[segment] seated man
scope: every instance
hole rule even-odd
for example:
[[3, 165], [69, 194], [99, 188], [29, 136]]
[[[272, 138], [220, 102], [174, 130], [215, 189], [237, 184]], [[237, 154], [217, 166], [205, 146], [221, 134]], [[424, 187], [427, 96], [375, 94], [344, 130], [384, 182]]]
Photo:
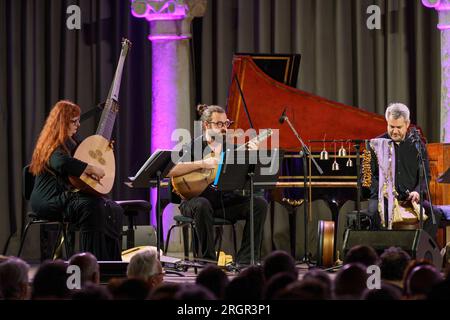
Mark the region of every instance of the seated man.
[[[240, 264], [249, 264], [251, 259], [249, 214], [250, 210], [250, 198], [231, 192], [218, 192], [210, 186], [198, 196], [183, 201], [179, 208], [182, 214], [193, 218], [196, 226], [196, 231], [200, 246], [200, 258], [213, 261], [217, 260], [214, 244], [213, 231], [213, 217], [220, 217], [234, 222], [238, 220], [246, 220], [242, 244], [235, 261]], [[212, 106], [200, 105], [198, 109], [202, 123], [203, 134], [202, 139], [202, 155], [212, 153], [216, 156], [197, 160], [195, 156], [194, 143], [186, 147], [190, 152], [190, 159], [182, 159], [187, 161], [180, 162], [169, 172], [168, 177], [178, 177], [200, 169], [215, 169], [219, 162], [218, 158], [223, 148], [222, 143], [230, 123], [224, 110], [219, 106]], [[260, 197], [254, 197], [254, 249], [256, 262], [260, 259], [260, 249], [262, 241], [262, 234], [268, 206], [266, 200]], [[258, 145], [252, 142], [248, 144], [249, 149], [257, 150]]]
[[152, 289], [158, 286], [163, 282], [164, 274], [161, 263], [157, 256], [157, 252], [153, 250], [145, 250], [134, 255], [131, 259], [129, 264], [127, 268], [127, 277], [129, 278], [140, 279], [146, 282], [149, 288]]
[[[371, 161], [372, 181], [370, 189], [370, 196], [368, 212], [371, 217], [373, 225], [373, 229], [378, 229], [382, 226], [389, 229], [395, 221], [394, 207], [396, 202], [408, 202], [417, 207], [420, 201], [420, 189], [425, 195], [426, 189], [426, 181], [424, 176], [421, 188], [419, 184], [419, 163], [418, 152], [413, 138], [411, 134], [407, 135], [410, 122], [410, 111], [406, 105], [398, 103], [390, 105], [386, 110], [387, 132], [379, 137], [379, 139], [386, 139], [389, 150], [385, 155], [379, 147], [377, 151], [374, 150], [374, 140], [371, 141]], [[431, 216], [431, 207], [429, 201], [423, 200], [423, 207], [425, 211], [424, 218], [424, 230], [428, 232], [431, 237], [435, 238], [441, 215], [435, 211], [436, 224], [433, 224], [433, 220]], [[424, 151], [424, 161], [427, 181], [430, 181], [430, 172], [428, 158], [425, 145], [422, 142], [422, 148]], [[382, 196], [385, 203], [379, 201]], [[393, 201], [388, 201], [391, 196]], [[384, 140], [378, 140], [381, 144]], [[389, 221], [385, 221], [387, 216]], [[380, 171], [384, 174], [379, 175]]]

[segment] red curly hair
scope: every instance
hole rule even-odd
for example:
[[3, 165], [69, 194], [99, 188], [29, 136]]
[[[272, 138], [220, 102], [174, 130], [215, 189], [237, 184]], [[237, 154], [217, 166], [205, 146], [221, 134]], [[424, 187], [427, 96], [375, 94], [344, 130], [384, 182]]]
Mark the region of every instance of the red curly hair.
[[71, 119], [80, 115], [81, 111], [80, 107], [71, 101], [61, 100], [56, 103], [52, 109], [38, 138], [32, 157], [30, 168], [30, 172], [35, 176], [41, 174], [46, 168], [51, 155], [55, 149], [61, 146], [69, 153], [69, 151], [65, 144], [66, 140], [69, 138], [68, 134]]

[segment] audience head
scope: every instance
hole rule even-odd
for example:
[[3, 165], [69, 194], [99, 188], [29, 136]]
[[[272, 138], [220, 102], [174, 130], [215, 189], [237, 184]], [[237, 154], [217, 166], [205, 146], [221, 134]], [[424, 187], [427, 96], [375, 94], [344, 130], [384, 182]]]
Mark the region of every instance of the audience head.
[[402, 284], [403, 284], [402, 288], [404, 289], [404, 293], [406, 293], [406, 286], [407, 280], [413, 269], [417, 267], [417, 266], [426, 265], [431, 265], [433, 264], [429, 261], [425, 259], [412, 259], [408, 264], [404, 272], [403, 277]]
[[311, 278], [306, 280], [296, 281], [280, 291], [275, 295], [274, 299], [281, 300], [326, 300], [330, 299], [329, 291], [321, 280]]
[[66, 299], [70, 296], [70, 291], [67, 284], [68, 276], [66, 263], [61, 260], [56, 260], [54, 261], [45, 261], [39, 268], [33, 280], [32, 299], [37, 300]]
[[359, 263], [367, 267], [374, 265], [378, 265], [379, 259], [377, 254], [375, 250], [371, 247], [363, 245], [357, 245], [349, 250], [344, 259], [344, 264]]
[[84, 287], [88, 283], [100, 284], [100, 275], [99, 266], [96, 258], [92, 253], [87, 252], [85, 253], [79, 253], [72, 256], [69, 261], [69, 265], [75, 265], [79, 267], [81, 272], [81, 286]]
[[72, 300], [98, 301], [101, 300], [112, 300], [112, 296], [108, 290], [104, 287], [97, 284], [87, 282], [83, 287], [81, 290], [78, 290], [72, 293]]
[[284, 272], [283, 273], [279, 273], [275, 275], [268, 281], [267, 282], [265, 287], [264, 298], [266, 300], [272, 300], [280, 291], [284, 289], [289, 285], [294, 282], [297, 281], [297, 277], [292, 274], [293, 273]]
[[175, 300], [192, 301], [215, 300], [216, 300], [215, 296], [214, 295], [211, 291], [204, 287], [199, 285], [193, 284], [188, 284], [183, 286], [182, 286], [175, 295]]
[[320, 269], [314, 269], [309, 271], [303, 276], [303, 280], [308, 280], [312, 279], [317, 280], [323, 283], [327, 291], [326, 294], [327, 296], [332, 297], [332, 290], [333, 284], [331, 279], [328, 273]]
[[381, 257], [381, 261], [380, 265], [381, 275], [382, 280], [397, 282], [401, 282], [406, 269], [408, 265], [412, 258], [402, 249], [397, 247], [392, 247], [385, 250]]
[[152, 289], [162, 283], [164, 276], [162, 266], [157, 256], [157, 252], [154, 250], [145, 250], [134, 255], [131, 259], [127, 269], [127, 274], [128, 278], [135, 278], [140, 279], [147, 282]]
[[341, 270], [337, 274], [335, 279], [334, 288], [334, 292], [337, 299], [350, 300], [359, 300], [362, 294], [367, 287], [367, 281], [368, 275], [366, 272], [366, 267], [359, 263], [352, 263], [343, 266]]
[[443, 281], [443, 278], [440, 272], [432, 265], [419, 265], [414, 268], [410, 273], [407, 279], [405, 288], [407, 297], [415, 299], [425, 299], [428, 294], [429, 294], [434, 286]]
[[138, 278], [122, 279], [114, 278], [116, 279], [111, 279], [108, 283], [108, 287], [109, 291], [112, 295], [115, 300], [144, 300], [148, 297], [150, 292], [150, 288], [148, 282]]
[[265, 277], [267, 281], [276, 274], [279, 273], [286, 272], [290, 273], [296, 277], [298, 277], [298, 272], [296, 268], [295, 261], [292, 256], [287, 253], [283, 251], [274, 251], [266, 257], [263, 264], [264, 272]]
[[392, 285], [388, 283], [382, 283], [380, 289], [366, 289], [362, 296], [363, 301], [364, 300], [401, 300], [402, 296], [402, 294], [401, 289]]
[[223, 299], [225, 295], [225, 289], [229, 282], [228, 278], [224, 271], [217, 266], [211, 264], [204, 268], [198, 275], [196, 279], [196, 284], [201, 285], [208, 289], [219, 299]]
[[262, 268], [258, 266], [250, 266], [244, 270], [236, 277], [229, 283], [225, 291], [225, 300], [261, 300], [263, 295], [263, 291], [265, 283], [264, 274]]
[[175, 300], [175, 297], [178, 292], [181, 288], [181, 285], [177, 283], [173, 283], [167, 282], [168, 283], [163, 283], [157, 287], [152, 290], [149, 296], [150, 301], [151, 300]]
[[29, 280], [28, 275], [29, 269], [29, 265], [25, 262], [19, 258], [11, 257], [1, 263], [0, 264], [0, 295], [3, 299], [8, 300], [24, 300], [28, 298], [29, 290]]
[[446, 280], [440, 282], [433, 286], [427, 297], [428, 300], [450, 300], [450, 279], [446, 279]]

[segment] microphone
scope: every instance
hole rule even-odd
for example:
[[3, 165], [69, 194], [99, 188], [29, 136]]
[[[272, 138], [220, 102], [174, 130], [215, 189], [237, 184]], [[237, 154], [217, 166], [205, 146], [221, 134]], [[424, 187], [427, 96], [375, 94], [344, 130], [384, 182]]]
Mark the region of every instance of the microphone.
[[285, 108], [280, 118], [279, 119], [279, 123], [282, 124], [283, 124], [286, 119], [286, 108]]

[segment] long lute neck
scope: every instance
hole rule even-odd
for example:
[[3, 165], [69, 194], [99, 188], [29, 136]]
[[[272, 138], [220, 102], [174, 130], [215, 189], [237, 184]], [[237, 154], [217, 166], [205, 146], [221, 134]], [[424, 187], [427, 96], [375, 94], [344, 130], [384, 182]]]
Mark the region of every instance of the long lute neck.
[[257, 136], [240, 146], [235, 149], [237, 151], [241, 151], [246, 150], [247, 146], [252, 142], [259, 142], [264, 140], [271, 136], [273, 132], [272, 129], [264, 129], [266, 130], [262, 130], [262, 132]]
[[122, 74], [124, 63], [128, 52], [129, 46], [132, 44], [125, 38], [122, 43], [122, 48], [118, 64], [116, 70], [114, 78], [110, 89], [108, 95], [103, 112], [97, 129], [96, 134], [104, 137], [106, 139], [110, 141], [116, 117], [119, 109], [118, 106], [118, 97], [120, 89]]

